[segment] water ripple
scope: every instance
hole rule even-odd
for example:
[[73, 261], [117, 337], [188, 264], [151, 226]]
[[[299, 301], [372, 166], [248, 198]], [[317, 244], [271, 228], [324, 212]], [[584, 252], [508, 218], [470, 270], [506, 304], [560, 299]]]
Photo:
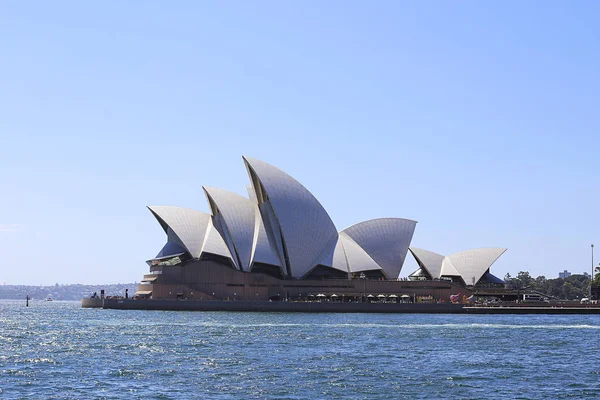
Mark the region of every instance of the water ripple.
[[600, 316], [429, 315], [233, 313], [213, 312], [184, 313], [157, 311], [125, 311], [81, 309], [78, 302], [34, 302], [28, 309], [20, 302], [0, 301], [0, 399], [38, 398], [59, 399], [99, 398], [156, 399], [331, 399], [447, 398], [542, 399], [592, 399], [600, 397], [600, 344], [597, 337], [600, 326]]

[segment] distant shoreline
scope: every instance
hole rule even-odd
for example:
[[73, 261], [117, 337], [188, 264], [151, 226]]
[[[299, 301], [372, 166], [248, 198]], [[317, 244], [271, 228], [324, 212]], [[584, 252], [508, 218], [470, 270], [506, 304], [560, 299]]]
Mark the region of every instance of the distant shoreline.
[[100, 290], [104, 289], [107, 295], [124, 295], [126, 288], [131, 292], [135, 291], [137, 283], [120, 283], [116, 284], [96, 284], [92, 285], [82, 284], [64, 284], [66, 285], [57, 284], [48, 286], [44, 285], [0, 285], [0, 300], [25, 300], [26, 296], [34, 300], [44, 300], [50, 295], [55, 300], [81, 300], [82, 297], [88, 297], [95, 292], [100, 293]]

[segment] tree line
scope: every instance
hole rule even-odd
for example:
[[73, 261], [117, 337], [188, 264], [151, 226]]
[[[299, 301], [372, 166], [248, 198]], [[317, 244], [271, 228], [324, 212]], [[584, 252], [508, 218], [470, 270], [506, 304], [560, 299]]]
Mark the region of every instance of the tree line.
[[[505, 275], [504, 279], [509, 288], [522, 290], [527, 289], [539, 291], [551, 297], [564, 300], [572, 300], [584, 298], [589, 296], [590, 281], [590, 277], [580, 274], [574, 274], [565, 279], [561, 278], [549, 279], [544, 276], [533, 277], [526, 271], [520, 271], [515, 278], [508, 273]], [[596, 273], [592, 285], [600, 285], [600, 267], [596, 267]]]

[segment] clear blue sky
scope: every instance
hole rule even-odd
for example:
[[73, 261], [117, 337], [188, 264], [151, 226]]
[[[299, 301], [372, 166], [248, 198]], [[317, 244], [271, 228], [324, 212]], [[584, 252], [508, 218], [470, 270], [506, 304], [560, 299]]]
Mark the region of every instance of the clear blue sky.
[[[412, 245], [445, 254], [476, 247], [508, 247], [508, 251], [491, 269], [498, 276], [523, 270], [553, 278], [564, 268], [579, 273], [591, 270], [590, 244], [595, 242], [600, 250], [600, 111], [600, 3], [592, 1], [329, 2], [79, 1], [34, 2], [1, 1], [0, 10], [0, 284], [106, 283], [139, 281], [148, 268], [143, 261], [156, 255], [166, 238], [145, 205], [178, 205], [208, 211], [201, 185], [211, 185], [244, 194], [248, 180], [241, 156], [247, 155], [268, 161], [298, 179], [320, 200], [339, 229], [370, 218], [392, 216], [419, 220]], [[416, 265], [409, 257], [403, 271], [404, 275]]]

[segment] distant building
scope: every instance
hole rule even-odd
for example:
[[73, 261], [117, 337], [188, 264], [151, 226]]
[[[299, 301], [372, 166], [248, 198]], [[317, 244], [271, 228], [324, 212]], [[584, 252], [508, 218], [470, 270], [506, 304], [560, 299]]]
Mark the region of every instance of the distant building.
[[569, 278], [572, 274], [572, 273], [566, 270], [563, 271], [565, 272], [561, 272], [560, 271], [559, 276], [560, 279], [564, 279]]
[[583, 272], [583, 276], [587, 277], [585, 278], [589, 278], [592, 276], [586, 272]]

